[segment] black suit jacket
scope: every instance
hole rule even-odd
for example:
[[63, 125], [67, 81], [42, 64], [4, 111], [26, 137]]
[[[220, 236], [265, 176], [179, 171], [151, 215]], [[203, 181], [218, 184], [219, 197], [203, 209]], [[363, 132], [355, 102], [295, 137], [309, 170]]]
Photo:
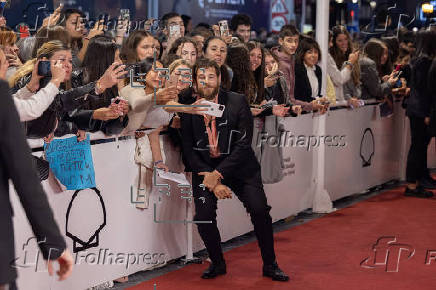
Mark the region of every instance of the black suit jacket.
[[210, 172], [216, 170], [222, 174], [225, 180], [232, 179], [246, 179], [251, 176], [256, 170], [260, 170], [260, 166], [251, 147], [253, 128], [253, 118], [247, 100], [243, 95], [232, 92], [228, 92], [220, 90], [217, 103], [226, 105], [222, 117], [216, 119], [216, 124], [218, 136], [218, 144], [220, 153], [220, 157], [214, 160], [210, 157], [208, 138], [204, 121], [204, 117], [200, 115], [183, 114], [181, 119], [182, 127], [183, 153], [186, 161], [194, 173], [203, 172]]
[[[296, 62], [295, 67], [295, 85], [294, 94], [296, 99], [301, 101], [310, 102], [314, 100], [312, 97], [312, 90], [309, 79], [307, 75], [307, 70], [304, 64]], [[315, 74], [318, 80], [318, 96], [321, 96], [322, 76], [322, 72], [320, 67], [316, 64]]]
[[[51, 260], [56, 259], [60, 256], [66, 247], [65, 242], [54, 219], [53, 214], [44, 191], [39, 181], [33, 164], [31, 160], [31, 153], [25, 138], [24, 132], [19, 120], [19, 117], [12, 99], [8, 91], [8, 85], [5, 81], [0, 81], [0, 131], [2, 135], [0, 139], [0, 284], [7, 284], [16, 278], [16, 270], [10, 264], [16, 257], [14, 246], [14, 235], [12, 221], [13, 212], [9, 197], [9, 181], [11, 179], [36, 237], [40, 241], [46, 241], [43, 243], [39, 243], [43, 256], [46, 260], [50, 256]], [[16, 254], [21, 257], [20, 261], [22, 264], [24, 252]]]

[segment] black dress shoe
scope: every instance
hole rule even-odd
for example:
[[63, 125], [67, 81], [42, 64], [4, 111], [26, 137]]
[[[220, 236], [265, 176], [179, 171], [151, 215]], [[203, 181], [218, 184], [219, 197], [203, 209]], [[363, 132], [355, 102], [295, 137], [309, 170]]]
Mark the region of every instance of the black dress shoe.
[[436, 184], [436, 180], [434, 179], [429, 175], [426, 175], [422, 178], [428, 181], [433, 184]]
[[206, 279], [211, 279], [217, 277], [217, 276], [226, 274], [226, 264], [224, 263], [220, 264], [216, 264], [212, 263], [209, 268], [204, 271], [201, 277], [201, 278]]
[[436, 189], [436, 181], [430, 178], [422, 178], [419, 182], [419, 186], [420, 186], [426, 189]]
[[273, 279], [271, 280], [278, 281], [287, 281], [289, 280], [289, 276], [282, 271], [278, 266], [277, 263], [275, 263], [271, 265], [264, 265], [263, 268], [263, 276], [269, 277]]
[[429, 198], [433, 197], [433, 193], [429, 191], [426, 191], [423, 187], [419, 186], [415, 189], [411, 189], [407, 187], [406, 188], [405, 192], [405, 196], [410, 196], [422, 198]]

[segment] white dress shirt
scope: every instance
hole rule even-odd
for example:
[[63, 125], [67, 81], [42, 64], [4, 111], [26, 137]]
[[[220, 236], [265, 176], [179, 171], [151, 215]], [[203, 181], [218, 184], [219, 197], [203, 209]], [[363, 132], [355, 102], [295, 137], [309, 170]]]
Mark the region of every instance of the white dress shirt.
[[304, 64], [306, 68], [308, 77], [312, 91], [312, 98], [316, 99], [318, 96], [319, 88], [318, 79], [315, 73], [315, 71], [316, 67], [314, 66], [310, 67], [305, 64]]

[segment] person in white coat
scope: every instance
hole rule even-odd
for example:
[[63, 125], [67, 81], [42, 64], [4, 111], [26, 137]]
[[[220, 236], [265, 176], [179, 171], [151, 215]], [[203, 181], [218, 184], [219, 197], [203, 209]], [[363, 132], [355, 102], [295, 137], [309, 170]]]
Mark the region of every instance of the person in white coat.
[[[352, 52], [352, 45], [350, 36], [345, 27], [341, 26], [334, 27], [329, 39], [329, 52], [327, 62], [327, 72], [333, 83], [335, 89], [336, 101], [345, 101], [343, 86], [351, 79], [353, 70], [358, 62], [359, 56], [359, 51]], [[350, 106], [350, 101], [347, 102]]]

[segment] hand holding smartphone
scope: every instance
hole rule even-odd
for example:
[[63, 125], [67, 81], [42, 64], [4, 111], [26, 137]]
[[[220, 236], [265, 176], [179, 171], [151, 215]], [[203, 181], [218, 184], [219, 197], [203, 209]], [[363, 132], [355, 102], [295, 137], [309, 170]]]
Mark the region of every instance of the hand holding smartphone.
[[229, 36], [229, 32], [228, 21], [226, 20], [222, 20], [218, 22], [218, 24], [221, 38], [222, 37]]
[[207, 109], [207, 110], [202, 112], [202, 113], [213, 116], [218, 117], [222, 117], [223, 113], [225, 109], [225, 105], [223, 105], [208, 101], [205, 100], [201, 102], [201, 105], [206, 105], [210, 107], [206, 107]]

